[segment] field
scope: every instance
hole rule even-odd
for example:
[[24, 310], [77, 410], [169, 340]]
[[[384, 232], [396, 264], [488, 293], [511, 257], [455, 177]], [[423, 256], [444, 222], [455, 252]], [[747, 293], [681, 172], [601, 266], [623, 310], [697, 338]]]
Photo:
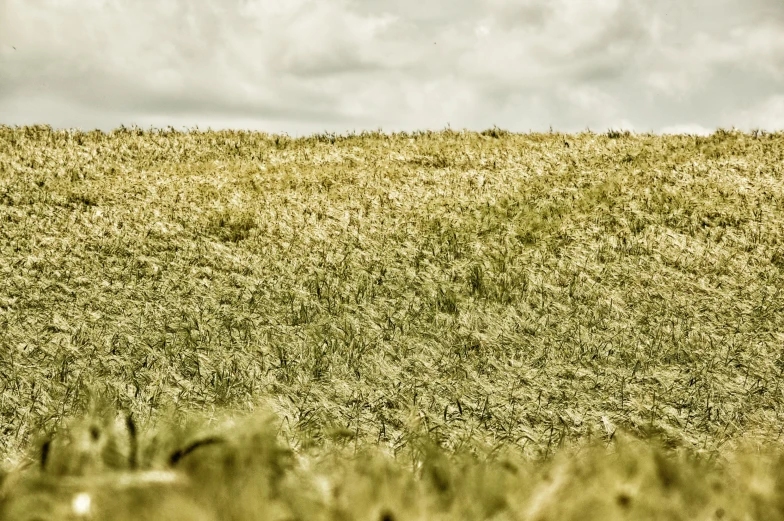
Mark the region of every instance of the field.
[[0, 126], [0, 453], [4, 470], [0, 498], [0, 520], [98, 519], [243, 520], [364, 520], [381, 521], [482, 519], [531, 521], [645, 519], [784, 520], [784, 418], [784, 133], [719, 131], [708, 137], [621, 133], [512, 134], [496, 128], [481, 133], [456, 131], [292, 137], [248, 132], [119, 129], [109, 133]]

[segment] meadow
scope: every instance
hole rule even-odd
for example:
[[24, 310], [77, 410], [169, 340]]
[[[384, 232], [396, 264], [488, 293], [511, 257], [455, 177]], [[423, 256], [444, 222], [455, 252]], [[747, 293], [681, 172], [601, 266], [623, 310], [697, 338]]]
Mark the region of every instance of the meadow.
[[638, 134], [626, 132], [513, 134], [500, 129], [403, 133], [320, 134], [301, 138], [252, 132], [119, 129], [106, 133], [0, 126], [0, 520], [108, 519], [209, 520], [613, 520], [630, 519], [784, 520], [784, 451], [780, 450], [784, 407], [784, 133], [718, 131], [711, 136]]

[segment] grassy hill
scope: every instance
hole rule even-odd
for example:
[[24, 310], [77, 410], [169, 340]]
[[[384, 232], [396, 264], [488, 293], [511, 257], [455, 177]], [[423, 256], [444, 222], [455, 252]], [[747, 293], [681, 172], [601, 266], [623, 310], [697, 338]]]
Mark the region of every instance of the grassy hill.
[[[139, 474], [173, 466], [166, 456], [199, 436], [221, 440], [192, 451], [174, 476], [189, 475], [182, 491], [147, 484], [172, 512], [170, 519], [198, 518], [179, 505], [196, 502], [205, 519], [532, 519], [784, 519], [784, 474], [774, 463], [782, 430], [784, 347], [784, 133], [720, 131], [708, 137], [623, 134], [511, 134], [495, 128], [481, 133], [451, 131], [295, 138], [257, 133], [118, 130], [111, 133], [62, 131], [41, 127], [0, 127], [0, 449], [8, 473], [0, 517], [48, 500], [50, 519], [63, 518], [80, 486], [93, 490], [93, 517], [117, 518], [123, 492], [100, 495], [105, 471]], [[92, 433], [87, 444], [131, 433], [134, 463], [102, 466], [35, 470], [43, 446], [83, 460], [89, 451], [63, 441], [70, 431]], [[112, 416], [107, 410], [133, 416], [121, 434], [91, 419]]]

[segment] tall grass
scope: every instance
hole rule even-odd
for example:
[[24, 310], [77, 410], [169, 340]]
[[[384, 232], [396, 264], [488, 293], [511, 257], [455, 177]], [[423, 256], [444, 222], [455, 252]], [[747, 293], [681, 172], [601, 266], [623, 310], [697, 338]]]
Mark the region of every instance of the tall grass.
[[62, 519], [79, 515], [100, 519], [552, 519], [782, 519], [778, 442], [781, 436], [782, 300], [784, 257], [784, 135], [721, 130], [708, 137], [621, 133], [515, 134], [506, 131], [328, 134], [296, 139], [259, 133], [150, 131], [125, 127], [109, 133], [62, 131], [39, 127], [0, 127], [0, 422], [0, 451], [7, 471], [0, 504], [1, 519]]

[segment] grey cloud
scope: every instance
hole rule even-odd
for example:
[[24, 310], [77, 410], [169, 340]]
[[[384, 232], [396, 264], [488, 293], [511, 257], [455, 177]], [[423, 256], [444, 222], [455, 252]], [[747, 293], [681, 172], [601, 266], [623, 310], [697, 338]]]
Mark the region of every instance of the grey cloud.
[[485, 0], [482, 2], [484, 7], [483, 14], [492, 18], [502, 30], [507, 31], [523, 28], [534, 28], [541, 27], [551, 19], [557, 8], [556, 4], [549, 2], [535, 2], [529, 1], [513, 2], [509, 2], [505, 0]]
[[78, 0], [0, 0], [0, 112], [13, 124], [46, 117], [84, 127], [145, 121], [200, 122], [273, 126], [269, 130], [330, 131], [381, 127], [399, 129], [458, 127], [485, 128], [497, 123], [513, 130], [559, 128], [575, 130], [625, 125], [644, 130], [690, 125], [710, 128], [737, 119], [740, 124], [777, 123], [766, 114], [776, 113], [784, 83], [784, 4], [779, 0], [659, 0], [583, 0], [402, 0], [395, 2], [376, 0], [228, 0], [219, 3], [178, 0]]
[[476, 0], [434, 0], [425, 2], [421, 0], [398, 0], [391, 2], [384, 0], [351, 0], [346, 4], [349, 9], [361, 15], [370, 16], [377, 16], [389, 14], [409, 22], [421, 32], [433, 34], [431, 29], [435, 29], [477, 16], [482, 8]]

